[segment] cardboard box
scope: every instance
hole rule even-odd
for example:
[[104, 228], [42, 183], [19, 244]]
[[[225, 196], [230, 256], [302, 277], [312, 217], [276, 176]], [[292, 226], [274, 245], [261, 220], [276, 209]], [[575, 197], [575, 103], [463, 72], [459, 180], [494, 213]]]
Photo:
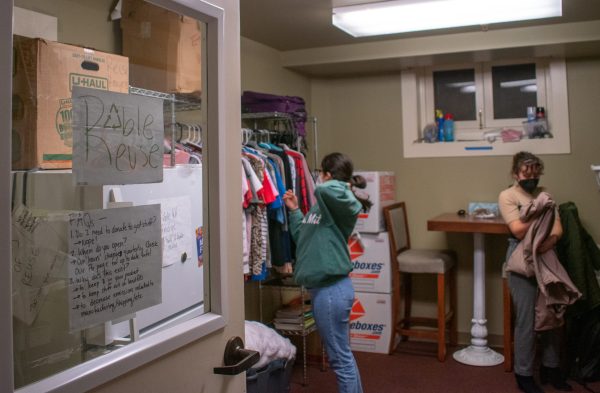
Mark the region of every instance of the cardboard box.
[[201, 92], [201, 46], [202, 36], [199, 22], [193, 18], [179, 15], [173, 12], [146, 2], [142, 0], [124, 0], [122, 6], [122, 13], [121, 26], [122, 30], [123, 54], [129, 58], [130, 64], [130, 81], [132, 86], [168, 93], [193, 93], [197, 95]]
[[350, 342], [352, 350], [365, 352], [388, 353], [392, 334], [392, 294], [384, 294], [355, 292], [355, 298], [350, 317]]
[[360, 212], [355, 229], [359, 232], [372, 233], [378, 233], [385, 230], [385, 223], [382, 208], [395, 202], [395, 176], [393, 172], [374, 172], [359, 171], [354, 175], [361, 175], [366, 179], [367, 185], [364, 191], [369, 195], [370, 201], [374, 203], [369, 212], [366, 213]]
[[391, 293], [391, 266], [389, 237], [387, 232], [382, 232], [378, 234], [361, 234], [361, 238], [364, 248], [362, 254], [356, 253], [351, 253], [351, 256], [354, 270], [350, 274], [355, 291], [378, 293]]
[[126, 57], [101, 52], [57, 42], [14, 36], [13, 96], [12, 165], [13, 169], [31, 169], [35, 168], [52, 169], [71, 168], [72, 146], [72, 115], [71, 90], [74, 85], [127, 93], [129, 84], [128, 73], [128, 61]]

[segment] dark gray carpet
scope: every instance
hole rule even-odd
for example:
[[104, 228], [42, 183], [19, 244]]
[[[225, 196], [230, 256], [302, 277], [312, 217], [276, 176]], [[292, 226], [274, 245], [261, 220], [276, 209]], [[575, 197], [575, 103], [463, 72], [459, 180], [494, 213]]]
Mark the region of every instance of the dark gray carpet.
[[[501, 365], [490, 367], [478, 367], [465, 365], [457, 362], [451, 357], [454, 350], [450, 350], [445, 363], [438, 362], [436, 357], [432, 354], [423, 354], [423, 348], [410, 348], [411, 354], [405, 348], [391, 355], [354, 352], [358, 364], [365, 393], [464, 393], [468, 392], [483, 393], [505, 393], [518, 392], [513, 373], [506, 373]], [[332, 370], [321, 371], [316, 363], [308, 364], [308, 386], [302, 386], [302, 362], [299, 356], [294, 368], [291, 386], [291, 393], [333, 393], [337, 392], [337, 388], [335, 376]], [[589, 393], [590, 391], [573, 381], [569, 381], [574, 388], [573, 393]], [[600, 381], [587, 385], [594, 392], [600, 393]], [[543, 390], [548, 393], [557, 391], [547, 384]], [[430, 345], [428, 349], [434, 347]]]

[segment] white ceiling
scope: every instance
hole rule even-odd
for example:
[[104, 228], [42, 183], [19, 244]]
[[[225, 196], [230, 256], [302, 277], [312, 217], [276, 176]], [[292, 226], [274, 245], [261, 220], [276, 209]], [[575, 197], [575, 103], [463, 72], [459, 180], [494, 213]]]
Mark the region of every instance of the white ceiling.
[[[240, 0], [241, 24], [241, 35], [250, 39], [264, 44], [280, 51], [285, 51], [359, 43], [364, 43], [405, 38], [411, 38], [443, 34], [479, 31], [480, 27], [475, 27], [439, 30], [427, 32], [398, 34], [376, 37], [354, 38], [331, 25], [331, 16], [332, 0]], [[496, 24], [488, 26], [490, 31], [510, 28], [595, 20], [600, 20], [600, 0], [563, 0], [563, 17], [544, 19], [534, 21]]]

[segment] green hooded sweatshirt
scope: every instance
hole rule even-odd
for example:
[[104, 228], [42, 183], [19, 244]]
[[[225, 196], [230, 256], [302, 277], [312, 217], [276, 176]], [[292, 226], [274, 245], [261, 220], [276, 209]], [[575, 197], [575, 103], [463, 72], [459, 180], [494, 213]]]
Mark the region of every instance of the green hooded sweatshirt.
[[308, 288], [314, 288], [327, 286], [347, 276], [352, 268], [347, 242], [352, 232], [362, 206], [351, 191], [347, 183], [336, 180], [329, 180], [315, 188], [316, 203], [304, 217], [299, 209], [290, 212], [289, 219], [290, 230], [293, 239], [296, 244], [296, 262], [294, 270], [294, 278], [297, 283]]

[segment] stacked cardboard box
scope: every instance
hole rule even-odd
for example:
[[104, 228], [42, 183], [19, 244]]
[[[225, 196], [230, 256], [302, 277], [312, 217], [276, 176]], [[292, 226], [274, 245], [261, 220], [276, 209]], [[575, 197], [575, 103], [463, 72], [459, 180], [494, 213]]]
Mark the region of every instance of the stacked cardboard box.
[[355, 298], [350, 317], [350, 326], [351, 346], [353, 350], [368, 352], [387, 353], [390, 345], [392, 326], [392, 286], [390, 248], [389, 236], [385, 229], [385, 223], [383, 215], [383, 207], [393, 203], [395, 199], [395, 177], [393, 172], [356, 172], [367, 180], [367, 186], [365, 190], [373, 204], [369, 212], [360, 215], [355, 229], [360, 233], [360, 240], [352, 237], [349, 245], [354, 269], [350, 274], [355, 290]]
[[163, 92], [172, 93], [198, 94], [201, 90], [201, 52], [202, 32], [199, 22], [192, 18], [180, 15], [142, 0], [124, 0], [122, 7], [121, 27], [123, 32], [123, 53], [130, 59], [130, 78], [132, 86]]
[[13, 96], [12, 165], [13, 169], [31, 169], [35, 168], [52, 169], [71, 168], [72, 148], [72, 112], [71, 93], [73, 85], [127, 93], [129, 84], [128, 58], [121, 56], [56, 42], [15, 36], [14, 42]]

